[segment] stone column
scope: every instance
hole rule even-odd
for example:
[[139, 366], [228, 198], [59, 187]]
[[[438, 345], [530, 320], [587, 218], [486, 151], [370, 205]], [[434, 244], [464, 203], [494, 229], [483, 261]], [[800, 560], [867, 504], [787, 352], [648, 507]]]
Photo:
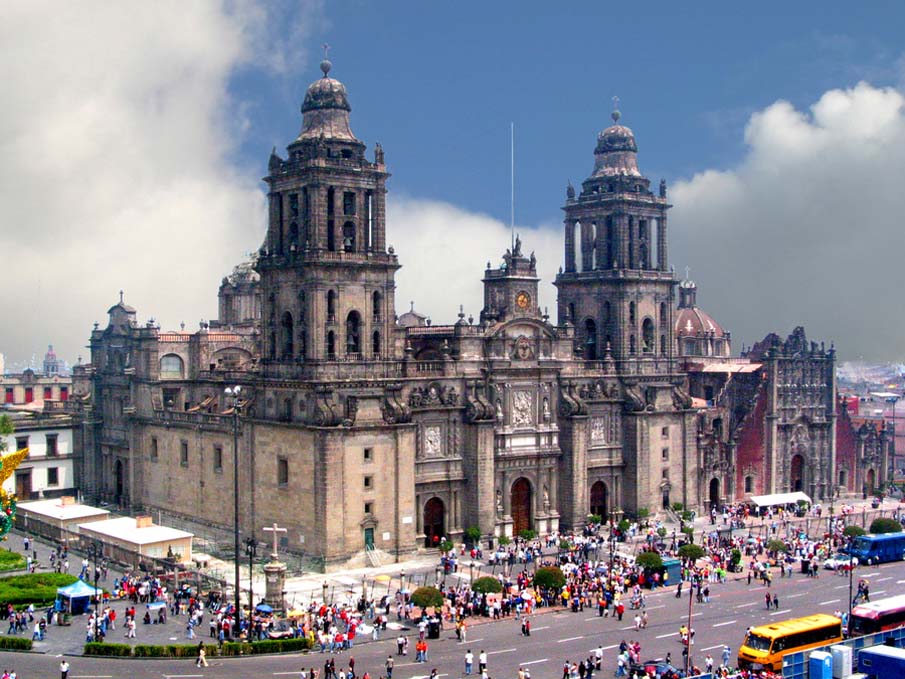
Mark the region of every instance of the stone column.
[[563, 451], [559, 474], [559, 493], [551, 492], [551, 509], [558, 510], [563, 525], [568, 528], [577, 529], [583, 526], [587, 515], [587, 450], [586, 446], [588, 427], [588, 417], [583, 415], [560, 419], [560, 445]]
[[385, 219], [386, 221], [386, 190], [383, 182], [380, 182], [375, 190], [373, 195], [374, 215], [373, 221], [374, 245], [374, 250], [378, 252], [385, 252], [386, 248]]
[[[285, 616], [285, 601], [284, 597], [286, 573], [287, 569], [286, 565], [276, 559], [276, 555], [271, 555], [275, 558], [264, 566], [265, 580], [265, 602], [275, 610], [281, 610]], [[251, 602], [253, 607], [255, 602]]]
[[566, 219], [564, 223], [565, 227], [565, 272], [574, 272], [576, 268], [575, 255], [575, 244], [574, 239], [575, 225], [575, 221], [571, 219]]
[[667, 240], [667, 218], [665, 212], [657, 221], [657, 253], [658, 257], [657, 268], [661, 271], [668, 271]]

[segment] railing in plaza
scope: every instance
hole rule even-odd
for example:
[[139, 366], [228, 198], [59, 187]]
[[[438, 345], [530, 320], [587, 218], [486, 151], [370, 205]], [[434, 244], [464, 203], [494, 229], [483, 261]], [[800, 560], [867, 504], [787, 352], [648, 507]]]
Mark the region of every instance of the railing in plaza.
[[896, 629], [844, 640], [838, 643], [786, 655], [783, 659], [783, 669], [782, 673], [783, 679], [809, 679], [808, 659], [813, 651], [821, 651], [830, 652], [831, 646], [840, 645], [850, 646], [853, 650], [853, 669], [857, 670], [857, 655], [859, 651], [865, 648], [884, 645], [888, 639], [892, 638], [899, 649], [905, 646], [905, 627]]

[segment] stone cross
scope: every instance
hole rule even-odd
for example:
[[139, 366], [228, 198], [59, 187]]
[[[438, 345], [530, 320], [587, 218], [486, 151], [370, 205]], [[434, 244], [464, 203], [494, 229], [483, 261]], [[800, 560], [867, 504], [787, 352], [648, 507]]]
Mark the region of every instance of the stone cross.
[[286, 528], [282, 528], [275, 522], [272, 527], [264, 527], [263, 530], [267, 532], [273, 532], [273, 551], [271, 555], [271, 559], [277, 560], [278, 556], [278, 534], [288, 532]]

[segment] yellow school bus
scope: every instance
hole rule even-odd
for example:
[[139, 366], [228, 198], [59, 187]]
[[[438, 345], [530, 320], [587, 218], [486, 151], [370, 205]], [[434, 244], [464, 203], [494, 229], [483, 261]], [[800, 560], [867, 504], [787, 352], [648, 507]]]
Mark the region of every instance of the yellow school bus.
[[765, 669], [776, 672], [782, 671], [782, 657], [787, 654], [842, 641], [842, 623], [838, 617], [825, 614], [816, 614], [810, 616], [759, 626], [751, 629], [739, 650], [738, 657], [738, 665], [740, 669]]

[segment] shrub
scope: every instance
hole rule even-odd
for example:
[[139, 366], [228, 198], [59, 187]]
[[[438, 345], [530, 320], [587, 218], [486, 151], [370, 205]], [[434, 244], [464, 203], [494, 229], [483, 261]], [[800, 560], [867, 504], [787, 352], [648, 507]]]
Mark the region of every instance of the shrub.
[[681, 512], [684, 508], [684, 504], [680, 502], [674, 502], [672, 505], [672, 510], [675, 512]]
[[6, 636], [2, 636], [0, 639], [0, 649], [12, 651], [32, 651], [33, 643], [31, 639], [22, 637]]
[[587, 519], [588, 523], [593, 524], [600, 524], [602, 521], [602, 517], [597, 514], [588, 514]]
[[503, 536], [500, 536], [498, 541], [500, 546], [506, 546], [510, 544], [511, 543], [511, 539], [507, 536], [505, 535], [501, 535]]
[[667, 530], [665, 527], [661, 526], [662, 527], [657, 528], [657, 534], [660, 538], [664, 538], [667, 534]]
[[870, 526], [869, 532], [873, 534], [891, 533], [902, 532], [902, 525], [894, 519], [881, 517], [873, 520]]
[[650, 512], [647, 507], [640, 507], [637, 514], [639, 519], [645, 519], [649, 518]]
[[519, 532], [519, 537], [527, 541], [533, 540], [537, 535], [536, 531], [532, 529], [524, 529]]
[[679, 547], [678, 552], [679, 557], [691, 561], [695, 561], [705, 556], [705, 550], [701, 547], [697, 545], [689, 543]]
[[657, 552], [651, 551], [644, 551], [639, 554], [636, 560], [636, 564], [641, 567], [650, 570], [659, 570], [663, 568], [663, 564], [662, 557]]
[[624, 534], [629, 530], [631, 524], [629, 520], [623, 518], [618, 525], [619, 530]]
[[26, 561], [25, 557], [18, 553], [4, 549], [0, 549], [0, 571], [20, 570], [26, 568]]
[[76, 581], [76, 577], [68, 574], [54, 573], [34, 573], [0, 578], [0, 601], [11, 603], [15, 606], [25, 605], [33, 603], [38, 608], [48, 606], [55, 601], [58, 587], [69, 585]]
[[561, 569], [556, 566], [546, 566], [538, 569], [534, 576], [534, 586], [550, 589], [559, 589], [564, 586], [566, 579]]
[[683, 510], [681, 513], [681, 519], [686, 522], [689, 522], [693, 521], [694, 515], [692, 511], [688, 510]]
[[692, 543], [694, 538], [694, 528], [690, 526], [686, 526], [681, 529], [681, 531], [686, 537], [689, 543]]
[[843, 534], [848, 537], [856, 537], [867, 534], [866, 533], [865, 529], [859, 526], [853, 524], [845, 527]]
[[563, 551], [568, 551], [572, 549], [572, 544], [568, 540], [564, 539], [560, 539], [559, 544], [559, 549]]
[[497, 578], [485, 576], [476, 579], [472, 584], [471, 589], [476, 592], [480, 593], [501, 592], [502, 590], [502, 586]]
[[444, 552], [448, 552], [454, 548], [452, 541], [448, 540], [443, 540], [439, 545], [440, 551]]
[[733, 548], [730, 554], [730, 563], [734, 566], [740, 563], [742, 558], [742, 555], [740, 550], [736, 548]]
[[132, 655], [132, 648], [129, 644], [98, 642], [90, 642], [85, 644], [83, 653], [84, 655], [101, 656], [116, 656], [127, 657]]
[[780, 540], [776, 539], [770, 539], [766, 545], [766, 549], [770, 552], [775, 553], [786, 552], [787, 548], [784, 542]]
[[480, 539], [481, 535], [481, 530], [477, 527], [473, 526], [465, 529], [464, 534], [464, 538], [467, 544], [473, 544], [477, 543]]
[[443, 603], [443, 594], [436, 587], [418, 587], [412, 594], [412, 602], [421, 608], [434, 607], [440, 607]]

